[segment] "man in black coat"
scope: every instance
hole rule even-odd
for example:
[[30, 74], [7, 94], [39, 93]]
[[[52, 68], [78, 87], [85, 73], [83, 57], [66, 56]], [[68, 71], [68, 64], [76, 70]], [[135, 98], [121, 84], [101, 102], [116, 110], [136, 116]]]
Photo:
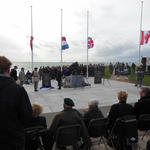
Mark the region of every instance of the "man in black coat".
[[139, 87], [142, 87], [144, 76], [143, 66], [141, 65], [140, 65], [137, 70], [136, 73], [137, 78], [136, 76], [137, 79], [135, 80], [137, 80], [135, 86], [137, 86], [137, 88], [139, 84]]
[[25, 124], [29, 121], [32, 115], [32, 109], [30, 101], [28, 97], [27, 93], [24, 88], [16, 84], [15, 82], [9, 75], [11, 63], [6, 57], [2, 56], [0, 56], [0, 121], [1, 119], [0, 126], [0, 149], [7, 150], [24, 150], [25, 141], [24, 128]]
[[17, 75], [17, 66], [14, 66], [14, 69], [11, 70], [10, 75], [16, 82], [18, 78]]
[[60, 90], [61, 89], [62, 79], [62, 73], [60, 68], [58, 68], [57, 72], [56, 79], [58, 83], [58, 89]]
[[141, 88], [140, 93], [140, 100], [136, 103], [135, 104], [134, 108], [134, 112], [137, 118], [137, 119], [141, 116], [139, 115], [146, 114], [150, 114], [150, 89], [148, 88]]

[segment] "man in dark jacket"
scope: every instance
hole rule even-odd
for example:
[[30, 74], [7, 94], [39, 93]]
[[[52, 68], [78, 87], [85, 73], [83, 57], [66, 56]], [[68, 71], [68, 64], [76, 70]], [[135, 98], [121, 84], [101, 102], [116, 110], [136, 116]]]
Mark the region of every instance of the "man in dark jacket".
[[60, 68], [58, 68], [57, 73], [56, 79], [58, 83], [58, 89], [60, 90], [61, 89], [62, 79], [62, 73]]
[[14, 66], [14, 69], [11, 70], [10, 75], [16, 82], [18, 78], [17, 75], [17, 66]]
[[140, 115], [145, 114], [150, 114], [150, 89], [148, 88], [141, 88], [140, 93], [140, 100], [136, 103], [135, 104], [134, 108], [134, 112], [137, 118], [139, 118]]
[[[69, 125], [80, 124], [81, 126], [81, 135], [85, 144], [85, 145], [90, 143], [90, 139], [88, 133], [88, 132], [82, 119], [74, 109], [71, 108], [74, 106], [74, 102], [69, 98], [65, 98], [64, 101], [64, 110], [55, 116], [55, 117], [51, 125], [50, 129], [50, 133], [53, 138], [55, 140], [57, 129], [62, 126]], [[53, 143], [52, 140], [51, 139], [52, 144], [53, 144], [54, 140]]]
[[0, 126], [0, 149], [7, 150], [24, 150], [25, 141], [24, 128], [23, 128], [25, 124], [29, 121], [32, 115], [32, 109], [27, 93], [24, 88], [16, 84], [15, 82], [9, 75], [11, 63], [6, 57], [2, 56], [0, 56], [0, 121], [1, 119]]
[[142, 87], [144, 76], [143, 66], [141, 65], [140, 65], [137, 70], [136, 73], [137, 78], [136, 76], [137, 79], [135, 80], [137, 80], [135, 86], [137, 86], [137, 88], [139, 84], [139, 87]]
[[98, 107], [98, 103], [99, 105], [98, 101], [94, 100], [94, 101], [89, 102], [89, 107], [88, 105], [89, 108], [87, 112], [85, 112], [84, 117], [84, 121], [87, 128], [88, 128], [89, 124], [92, 119], [103, 118], [104, 117], [101, 111]]

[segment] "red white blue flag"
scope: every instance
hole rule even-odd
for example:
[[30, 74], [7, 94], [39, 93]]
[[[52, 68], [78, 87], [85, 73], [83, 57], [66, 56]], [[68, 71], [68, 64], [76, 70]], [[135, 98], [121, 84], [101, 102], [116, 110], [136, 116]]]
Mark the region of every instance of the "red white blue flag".
[[92, 38], [90, 37], [88, 37], [88, 49], [93, 48], [94, 47], [94, 43]]
[[140, 43], [141, 45], [148, 44], [150, 37], [150, 31], [141, 31], [141, 42]]
[[66, 37], [62, 37], [62, 50], [68, 49], [69, 47], [68, 43], [66, 41]]

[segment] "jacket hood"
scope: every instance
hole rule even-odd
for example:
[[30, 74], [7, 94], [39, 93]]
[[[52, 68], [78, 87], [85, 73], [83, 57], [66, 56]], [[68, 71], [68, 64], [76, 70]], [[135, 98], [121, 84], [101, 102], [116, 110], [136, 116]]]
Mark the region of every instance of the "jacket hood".
[[10, 77], [6, 77], [8, 76], [4, 77], [6, 76], [2, 77], [0, 75], [0, 90], [1, 90], [9, 86], [9, 85], [14, 83], [14, 80]]

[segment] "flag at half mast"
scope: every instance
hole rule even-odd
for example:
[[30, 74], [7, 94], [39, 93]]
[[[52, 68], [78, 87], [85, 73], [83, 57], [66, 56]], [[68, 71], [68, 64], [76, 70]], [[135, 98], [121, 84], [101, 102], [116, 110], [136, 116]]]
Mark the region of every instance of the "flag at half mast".
[[65, 50], [69, 48], [69, 46], [67, 42], [66, 41], [66, 37], [62, 37], [62, 50]]
[[33, 39], [34, 39], [32, 35], [30, 38], [30, 47], [32, 51], [33, 49]]
[[141, 45], [148, 44], [150, 37], [150, 31], [141, 31], [141, 42], [140, 43]]
[[88, 49], [93, 48], [94, 47], [94, 43], [92, 38], [90, 37], [88, 37]]

